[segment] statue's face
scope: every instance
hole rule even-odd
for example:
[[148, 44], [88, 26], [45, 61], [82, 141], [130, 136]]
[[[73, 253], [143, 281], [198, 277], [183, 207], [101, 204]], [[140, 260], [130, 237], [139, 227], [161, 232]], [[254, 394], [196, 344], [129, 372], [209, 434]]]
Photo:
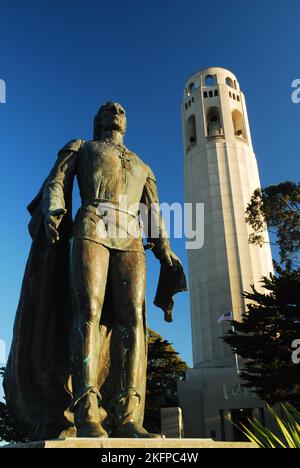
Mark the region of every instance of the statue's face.
[[118, 131], [123, 134], [125, 133], [126, 129], [126, 116], [125, 111], [121, 105], [117, 103], [109, 102], [103, 106], [100, 114], [97, 119], [99, 126], [105, 131], [110, 130], [114, 130]]

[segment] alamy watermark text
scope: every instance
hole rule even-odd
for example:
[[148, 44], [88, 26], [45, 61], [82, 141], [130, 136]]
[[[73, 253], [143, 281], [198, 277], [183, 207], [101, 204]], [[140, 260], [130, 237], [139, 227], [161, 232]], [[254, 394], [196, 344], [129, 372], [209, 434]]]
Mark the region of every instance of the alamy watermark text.
[[292, 83], [291, 87], [295, 89], [294, 90], [292, 93], [291, 98], [293, 103], [295, 104], [299, 104], [300, 102], [300, 79], [295, 79]]
[[4, 80], [0, 79], [0, 104], [5, 104], [6, 102], [6, 84]]

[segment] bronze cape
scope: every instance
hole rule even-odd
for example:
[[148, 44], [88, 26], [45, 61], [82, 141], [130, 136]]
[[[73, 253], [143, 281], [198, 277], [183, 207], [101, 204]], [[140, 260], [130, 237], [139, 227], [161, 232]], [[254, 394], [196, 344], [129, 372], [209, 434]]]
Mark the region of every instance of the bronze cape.
[[[4, 379], [4, 386], [9, 413], [13, 421], [22, 433], [32, 440], [40, 440], [57, 438], [70, 429], [74, 428], [73, 415], [70, 409], [72, 398], [72, 388], [70, 375], [71, 363], [71, 354], [70, 337], [73, 324], [71, 291], [69, 269], [69, 242], [72, 235], [72, 186], [65, 195], [67, 212], [60, 227], [60, 241], [54, 246], [47, 240], [44, 227], [44, 220], [41, 206], [43, 186], [37, 196], [28, 206], [28, 210], [32, 217], [28, 228], [33, 241], [26, 267], [15, 321], [13, 341]], [[121, 357], [117, 355], [119, 347], [114, 344], [114, 327], [112, 315], [109, 311], [109, 289], [106, 294], [100, 326], [101, 342], [101, 355], [99, 364], [103, 370], [99, 383], [99, 389], [103, 400], [102, 405], [110, 416], [105, 421], [106, 430], [110, 433], [113, 429], [113, 418], [115, 402], [115, 388], [122, 372]], [[164, 309], [166, 321], [172, 321], [173, 294], [187, 289], [185, 276], [181, 264], [179, 263], [172, 268], [161, 267], [160, 279], [154, 304]], [[145, 369], [147, 364], [146, 311], [144, 306], [145, 349], [141, 361], [140, 370]]]

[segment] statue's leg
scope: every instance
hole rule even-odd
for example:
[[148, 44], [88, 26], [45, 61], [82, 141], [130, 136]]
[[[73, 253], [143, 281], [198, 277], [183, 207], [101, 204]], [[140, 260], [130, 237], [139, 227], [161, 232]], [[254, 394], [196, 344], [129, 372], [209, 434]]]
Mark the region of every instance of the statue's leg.
[[147, 351], [145, 335], [145, 323], [144, 310], [146, 279], [146, 265], [144, 253], [136, 252], [123, 252], [113, 251], [110, 258], [109, 279], [112, 285], [113, 301], [113, 310], [116, 328], [113, 333], [118, 333], [119, 353], [122, 358], [122, 369], [120, 369], [121, 376], [119, 392], [117, 396], [116, 415], [114, 437], [161, 437], [160, 435], [150, 434], [143, 427], [144, 409], [146, 385], [147, 357]]
[[106, 437], [106, 433], [100, 424], [100, 415], [98, 407], [101, 397], [97, 388], [99, 368], [100, 342], [99, 325], [105, 294], [109, 261], [109, 250], [99, 244], [86, 240], [73, 240], [71, 247], [71, 277], [73, 298], [74, 318], [72, 346], [72, 374], [74, 418], [78, 437]]

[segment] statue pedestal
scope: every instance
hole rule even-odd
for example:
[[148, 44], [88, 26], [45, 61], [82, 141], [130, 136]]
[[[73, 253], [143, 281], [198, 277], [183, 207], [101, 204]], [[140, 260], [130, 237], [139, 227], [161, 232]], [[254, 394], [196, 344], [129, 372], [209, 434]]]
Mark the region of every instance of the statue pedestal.
[[130, 439], [118, 438], [104, 439], [82, 438], [66, 438], [66, 439], [46, 441], [35, 442], [23, 444], [13, 444], [5, 446], [4, 448], [83, 448], [106, 449], [135, 449], [139, 448], [144, 449], [184, 449], [193, 448], [197, 449], [208, 448], [255, 448], [252, 444], [248, 443], [226, 442], [216, 442], [211, 439], [166, 439]]

